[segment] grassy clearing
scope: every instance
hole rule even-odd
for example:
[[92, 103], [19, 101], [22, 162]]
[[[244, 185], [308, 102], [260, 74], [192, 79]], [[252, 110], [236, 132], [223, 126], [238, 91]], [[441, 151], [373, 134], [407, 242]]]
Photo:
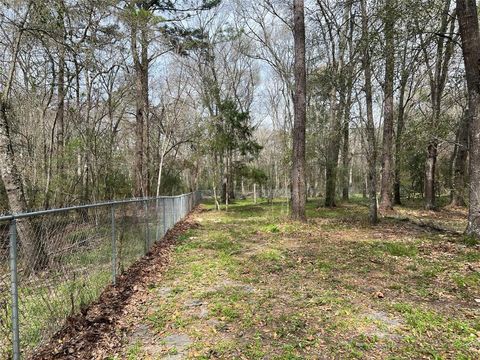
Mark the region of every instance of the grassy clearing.
[[[475, 359], [480, 357], [480, 308], [475, 299], [480, 298], [480, 260], [478, 248], [467, 244], [460, 238], [452, 238], [391, 219], [384, 219], [380, 226], [370, 227], [367, 222], [367, 208], [359, 201], [332, 209], [318, 208], [318, 202], [308, 202], [309, 223], [304, 225], [287, 219], [285, 202], [253, 204], [248, 201], [239, 201], [226, 212], [214, 211], [211, 204], [204, 205], [204, 211], [195, 216], [201, 226], [184, 234], [175, 250], [172, 263], [162, 280], [150, 286], [148, 300], [140, 310], [141, 316], [153, 333], [149, 341], [155, 343], [154, 359], [173, 353], [193, 359], [232, 358], [257, 359], [359, 358], [380, 359]], [[123, 353], [140, 359], [152, 354], [152, 348], [146, 349], [135, 343], [128, 345]], [[191, 341], [182, 351], [161, 339], [185, 333]], [[412, 208], [405, 211], [417, 214], [420, 210]]]

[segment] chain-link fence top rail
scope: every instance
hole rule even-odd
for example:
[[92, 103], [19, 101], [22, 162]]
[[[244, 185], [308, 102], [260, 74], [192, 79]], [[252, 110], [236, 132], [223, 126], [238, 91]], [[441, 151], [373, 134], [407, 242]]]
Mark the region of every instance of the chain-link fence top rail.
[[200, 201], [199, 192], [179, 196], [129, 200], [50, 210], [0, 217], [0, 359], [27, 357], [39, 345], [61, 327], [67, 317], [98, 298], [103, 289], [134, 262], [145, 254], [154, 242], [160, 239]]

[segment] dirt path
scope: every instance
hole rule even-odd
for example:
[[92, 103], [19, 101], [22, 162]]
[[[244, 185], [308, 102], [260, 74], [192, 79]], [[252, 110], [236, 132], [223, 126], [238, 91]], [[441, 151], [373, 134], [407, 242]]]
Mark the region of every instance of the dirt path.
[[336, 359], [355, 358], [382, 359], [480, 359], [480, 258], [478, 245], [464, 243], [462, 238], [431, 231], [405, 222], [385, 218], [381, 225], [373, 228], [366, 224], [366, 208], [358, 205], [341, 206], [334, 210], [316, 209], [314, 203], [309, 204], [309, 224], [300, 224], [287, 221], [285, 205], [280, 203], [255, 205], [240, 201], [226, 212], [211, 211], [208, 207], [196, 212], [170, 234], [168, 241], [135, 267], [120, 289], [110, 291], [84, 316], [70, 324], [64, 338], [55, 340], [51, 345], [56, 355], [48, 357], [48, 349], [38, 358], [180, 359]]

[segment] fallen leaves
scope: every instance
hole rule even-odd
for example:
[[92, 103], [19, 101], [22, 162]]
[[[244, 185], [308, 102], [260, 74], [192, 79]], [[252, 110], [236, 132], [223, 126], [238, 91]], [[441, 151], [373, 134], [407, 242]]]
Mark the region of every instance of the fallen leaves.
[[50, 341], [42, 346], [30, 359], [34, 360], [65, 359], [104, 359], [121, 348], [124, 334], [128, 329], [128, 325], [124, 318], [131, 315], [133, 309], [145, 302], [148, 295], [147, 290], [152, 283], [158, 282], [159, 276], [169, 262], [171, 249], [179, 235], [183, 233], [188, 229], [198, 227], [197, 223], [193, 221], [191, 215], [184, 220], [175, 225], [175, 227], [168, 231], [164, 238], [153, 246], [149, 253], [135, 263], [123, 274], [118, 278], [116, 287], [108, 286], [103, 292], [98, 300], [85, 309], [81, 313], [68, 318], [63, 329], [56, 333]]

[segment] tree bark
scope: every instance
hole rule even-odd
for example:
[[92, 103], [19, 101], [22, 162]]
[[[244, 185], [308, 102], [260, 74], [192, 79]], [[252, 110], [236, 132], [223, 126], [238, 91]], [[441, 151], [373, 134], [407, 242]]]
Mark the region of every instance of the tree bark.
[[64, 163], [64, 146], [65, 142], [64, 138], [65, 130], [65, 86], [66, 50], [64, 45], [65, 41], [65, 31], [64, 20], [65, 14], [63, 1], [58, 1], [57, 6], [58, 25], [61, 35], [61, 42], [58, 47], [59, 55], [58, 61], [59, 61], [57, 77], [57, 108], [55, 120], [56, 127], [57, 161], [57, 169], [59, 180], [57, 191], [57, 206], [61, 207], [64, 205], [63, 196], [66, 179]]
[[[450, 60], [453, 54], [454, 38], [454, 17], [450, 17], [450, 8], [451, 0], [445, 1], [441, 18], [441, 24], [437, 36], [436, 53], [434, 73], [430, 69], [428, 70], [430, 79], [432, 109], [431, 128], [436, 129], [440, 120], [442, 98], [446, 82]], [[425, 182], [424, 187], [425, 207], [428, 211], [436, 208], [436, 193], [435, 189], [436, 167], [438, 151], [438, 142], [433, 134], [427, 146], [427, 157], [425, 165]], [[429, 67], [428, 54], [425, 48], [424, 51], [427, 65]], [[448, 29], [450, 22], [450, 31]]]
[[394, 186], [394, 197], [393, 201], [394, 205], [401, 205], [401, 166], [402, 162], [401, 160], [402, 138], [404, 128], [405, 118], [405, 92], [408, 79], [408, 71], [404, 68], [402, 71], [401, 79], [400, 82], [398, 110], [397, 123], [397, 128], [395, 140], [395, 153]]
[[470, 138], [469, 157], [470, 186], [469, 199], [469, 207], [468, 224], [466, 234], [480, 238], [480, 73], [479, 69], [480, 59], [480, 39], [476, 0], [457, 0], [457, 13], [459, 22], [468, 91], [469, 107]]
[[349, 200], [350, 174], [350, 148], [349, 144], [350, 128], [350, 118], [351, 96], [352, 84], [351, 75], [348, 83], [347, 90], [348, 91], [347, 96], [346, 105], [344, 111], [343, 135], [342, 158], [342, 198], [345, 202]]
[[[146, 167], [146, 159], [145, 136], [149, 105], [148, 98], [148, 71], [149, 67], [148, 54], [148, 41], [145, 33], [147, 29], [138, 29], [138, 24], [132, 24], [131, 33], [131, 49], [134, 62], [135, 76], [136, 106], [135, 140], [134, 191], [136, 197], [143, 197], [147, 195], [147, 183], [148, 183]], [[141, 34], [140, 48], [140, 56], [137, 42], [137, 38], [139, 30]]]
[[[334, 51], [332, 51], [332, 68], [334, 76], [330, 93], [330, 116], [331, 130], [329, 136], [326, 154], [326, 168], [325, 207], [332, 207], [336, 206], [335, 200], [337, 189], [338, 168], [340, 148], [344, 131], [345, 112], [347, 111], [347, 101], [348, 97], [347, 93], [350, 89], [346, 81], [350, 76], [345, 66], [345, 54], [347, 46], [347, 35], [349, 28], [349, 19], [351, 11], [352, 1], [347, 1], [344, 6], [343, 19], [343, 24], [340, 30], [339, 39], [339, 48], [338, 61]], [[341, 96], [337, 104], [336, 97], [337, 89]], [[341, 177], [343, 180], [344, 170], [342, 167]]]
[[369, 210], [369, 219], [371, 224], [375, 224], [378, 222], [377, 209], [376, 169], [377, 155], [375, 135], [375, 126], [373, 116], [372, 76], [371, 71], [371, 65], [369, 45], [369, 29], [367, 9], [366, 0], [361, 0], [362, 24], [362, 32], [364, 52], [363, 62], [363, 66], [365, 81], [365, 87], [364, 87], [366, 98], [367, 117], [366, 128], [366, 134], [368, 147], [367, 150], [367, 156], [369, 168], [368, 175]]
[[336, 86], [333, 86], [330, 96], [330, 120], [332, 128], [330, 132], [329, 141], [326, 151], [326, 168], [325, 175], [326, 179], [325, 188], [325, 207], [335, 207], [336, 205], [335, 201], [336, 193], [337, 176], [339, 153], [340, 148], [341, 132], [340, 116], [338, 114], [336, 95]]
[[395, 65], [394, 58], [395, 54], [394, 43], [394, 12], [392, 0], [386, 0], [385, 5], [384, 30], [385, 36], [385, 72], [384, 95], [384, 109], [383, 140], [382, 163], [382, 169], [380, 203], [379, 207], [383, 211], [392, 210], [392, 177], [393, 161], [392, 157], [393, 139], [394, 113], [394, 75]]
[[306, 115], [306, 74], [305, 51], [305, 33], [304, 10], [304, 0], [294, 0], [294, 31], [295, 62], [294, 66], [295, 84], [294, 107], [293, 147], [292, 168], [292, 218], [296, 220], [306, 221], [305, 208], [306, 201], [305, 184], [305, 137]]
[[455, 144], [455, 148], [453, 166], [451, 200], [450, 206], [455, 206], [462, 207], [466, 206], [466, 195], [467, 169], [468, 149], [469, 123], [470, 117], [466, 114], [461, 119], [458, 130], [457, 143]]
[[141, 97], [142, 101], [144, 132], [143, 136], [144, 148], [145, 151], [143, 157], [143, 187], [144, 191], [142, 195], [147, 198], [151, 194], [150, 187], [151, 172], [150, 169], [150, 126], [149, 121], [150, 117], [149, 90], [149, 65], [148, 50], [149, 42], [146, 24], [141, 28], [141, 52], [142, 74], [141, 72], [142, 86]]
[[434, 210], [436, 206], [435, 185], [436, 166], [437, 154], [437, 141], [431, 141], [427, 149], [427, 158], [425, 166], [425, 184], [424, 188], [425, 204], [425, 208], [428, 210]]

